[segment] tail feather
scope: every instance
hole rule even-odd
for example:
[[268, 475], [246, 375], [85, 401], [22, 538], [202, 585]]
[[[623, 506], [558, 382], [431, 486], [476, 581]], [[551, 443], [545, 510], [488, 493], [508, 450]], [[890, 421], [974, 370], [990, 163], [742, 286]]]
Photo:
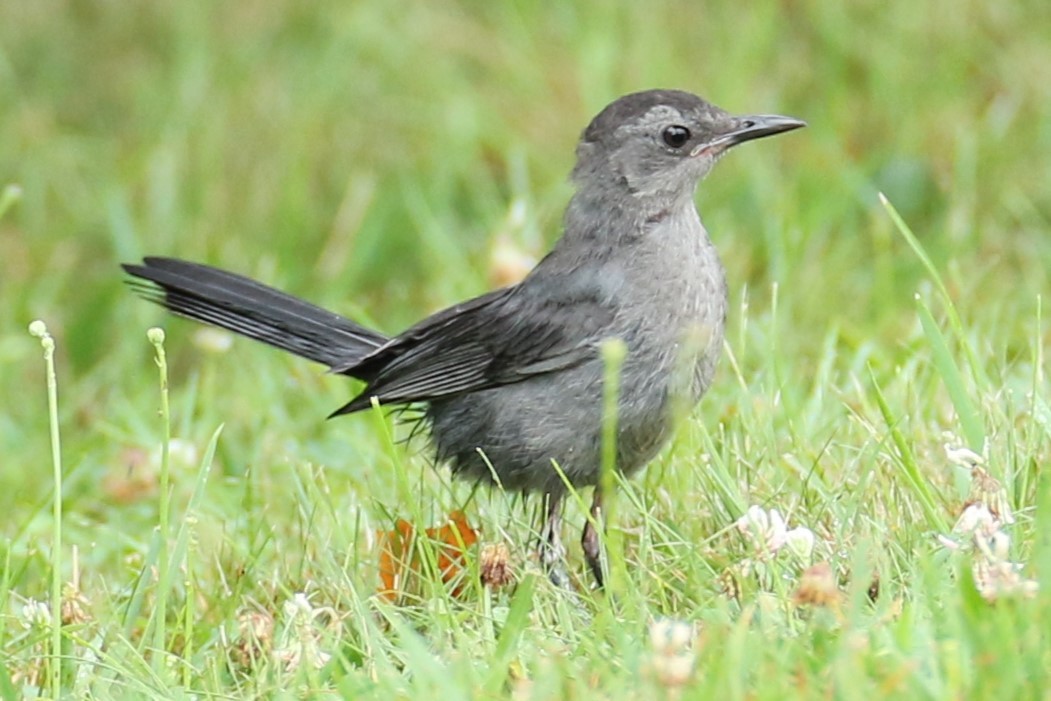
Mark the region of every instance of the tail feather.
[[332, 367], [343, 366], [374, 351], [388, 340], [386, 336], [362, 326], [344, 317], [243, 276], [208, 266], [170, 258], [146, 257], [142, 264], [122, 264], [123, 269], [131, 276], [148, 282], [130, 281], [131, 286], [145, 298], [161, 305], [176, 314], [216, 326]]

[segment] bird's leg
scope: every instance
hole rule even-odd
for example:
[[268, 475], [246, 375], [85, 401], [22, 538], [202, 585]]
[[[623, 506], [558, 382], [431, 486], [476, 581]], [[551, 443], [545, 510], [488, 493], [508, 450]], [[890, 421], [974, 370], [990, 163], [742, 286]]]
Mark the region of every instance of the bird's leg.
[[598, 589], [602, 589], [605, 581], [603, 565], [603, 548], [600, 533], [602, 526], [602, 494], [601, 486], [595, 486], [589, 517], [586, 519], [581, 541], [582, 549], [587, 563], [592, 572]]
[[571, 588], [569, 577], [565, 567], [565, 559], [566, 551], [561, 538], [562, 512], [562, 495], [548, 493], [546, 497], [547, 511], [545, 523], [541, 531], [538, 551], [539, 561], [553, 584], [561, 588], [567, 589]]

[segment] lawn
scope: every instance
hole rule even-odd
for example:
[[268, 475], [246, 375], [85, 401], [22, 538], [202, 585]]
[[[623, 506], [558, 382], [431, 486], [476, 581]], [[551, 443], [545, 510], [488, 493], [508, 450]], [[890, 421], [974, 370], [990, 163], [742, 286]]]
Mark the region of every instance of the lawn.
[[[1051, 281], [1051, 4], [1037, 0], [654, 2], [643, 3], [421, 2], [70, 2], [17, 0], [0, 4], [0, 506], [0, 699], [70, 698], [681, 699], [1044, 699], [1051, 671], [1051, 419], [1043, 299]], [[620, 94], [652, 87], [687, 88], [734, 112], [775, 112], [806, 119], [808, 129], [737, 148], [698, 189], [698, 207], [729, 271], [731, 306], [727, 344], [715, 384], [656, 461], [618, 489], [609, 527], [612, 586], [592, 592], [577, 542], [590, 494], [570, 499], [565, 530], [576, 594], [552, 587], [533, 557], [540, 504], [453, 481], [393, 417], [378, 411], [324, 421], [360, 387], [315, 365], [169, 317], [129, 292], [118, 265], [151, 253], [202, 261], [250, 275], [389, 332], [516, 277], [558, 237], [576, 139], [592, 115]], [[45, 348], [27, 329], [41, 319], [53, 341], [58, 410], [50, 428]], [[391, 564], [400, 545], [413, 548], [414, 564]]]

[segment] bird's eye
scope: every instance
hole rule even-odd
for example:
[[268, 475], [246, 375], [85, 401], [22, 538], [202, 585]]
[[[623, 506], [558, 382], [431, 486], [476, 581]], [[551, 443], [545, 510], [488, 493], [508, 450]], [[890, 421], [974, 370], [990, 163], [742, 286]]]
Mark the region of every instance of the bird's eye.
[[673, 125], [665, 128], [662, 133], [663, 141], [670, 147], [678, 149], [685, 145], [691, 136], [689, 129], [680, 125]]

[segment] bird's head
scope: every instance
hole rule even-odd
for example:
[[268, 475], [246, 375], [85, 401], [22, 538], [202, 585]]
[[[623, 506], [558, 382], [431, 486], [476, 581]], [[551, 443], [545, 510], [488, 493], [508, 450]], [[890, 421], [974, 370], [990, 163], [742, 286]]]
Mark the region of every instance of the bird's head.
[[746, 141], [780, 133], [805, 126], [805, 122], [784, 116], [766, 115], [734, 116], [693, 94], [675, 90], [651, 90], [623, 96], [609, 105], [596, 116], [582, 134], [577, 150], [577, 161], [572, 177], [579, 191], [597, 190], [596, 194], [620, 194], [668, 201], [691, 196], [697, 184], [728, 149]]

